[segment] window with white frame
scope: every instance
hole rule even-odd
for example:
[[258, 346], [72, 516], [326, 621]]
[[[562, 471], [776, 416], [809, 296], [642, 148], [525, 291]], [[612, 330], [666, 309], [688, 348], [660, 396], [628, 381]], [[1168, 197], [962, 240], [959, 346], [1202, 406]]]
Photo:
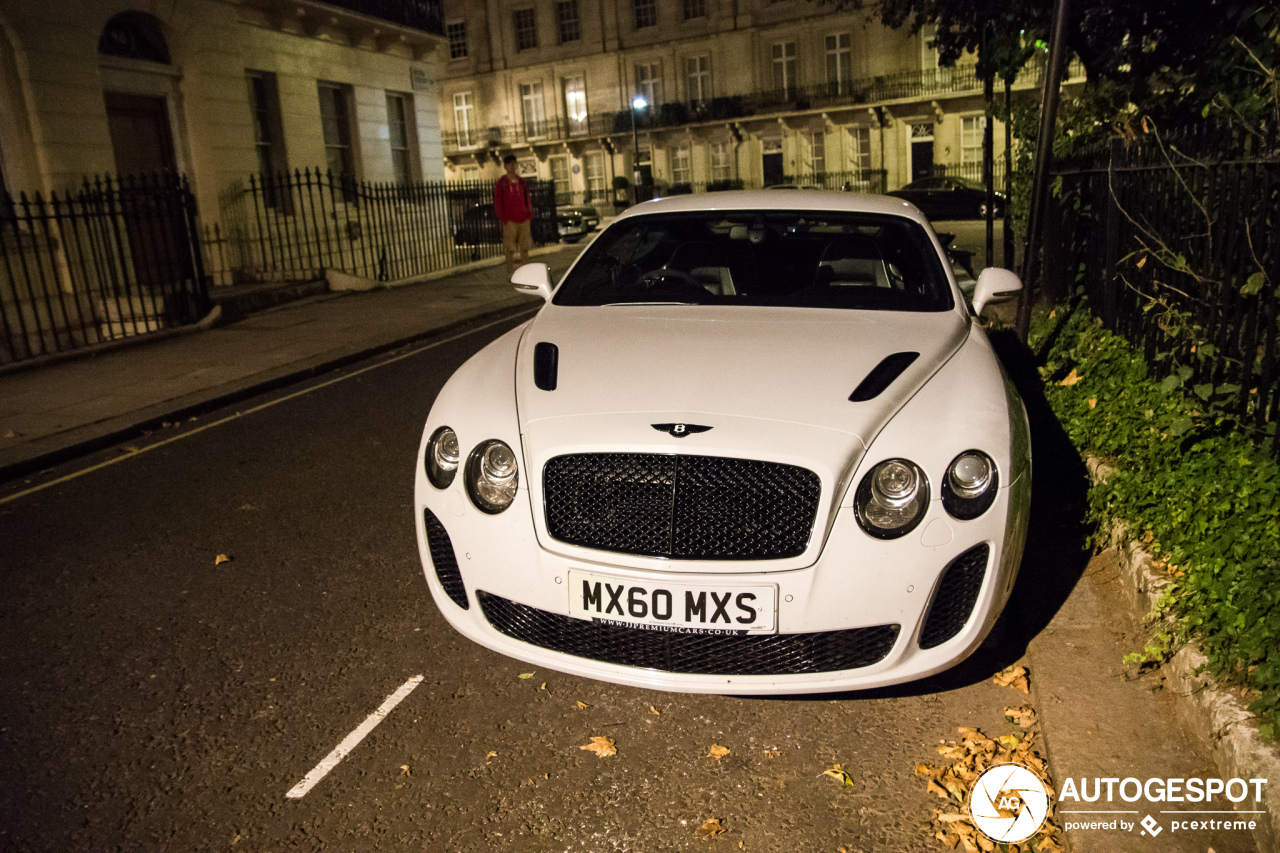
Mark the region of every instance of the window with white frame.
[[711, 181], [728, 181], [733, 178], [732, 171], [731, 156], [732, 150], [730, 145], [725, 141], [711, 143], [708, 148]]
[[587, 105], [585, 91], [585, 76], [580, 74], [563, 78], [562, 82], [565, 102], [565, 113], [570, 135], [583, 135], [588, 132]]
[[416, 156], [417, 140], [412, 96], [406, 93], [387, 92], [386, 97], [390, 146], [395, 180], [401, 184], [408, 184], [418, 179], [420, 168], [420, 158]]
[[355, 157], [353, 147], [351, 97], [351, 86], [342, 84], [319, 82], [318, 88], [326, 161], [329, 171], [336, 175], [355, 176]]
[[708, 56], [686, 57], [686, 69], [688, 89], [688, 101], [698, 104], [711, 99], [711, 83], [710, 62]]
[[827, 81], [838, 94], [845, 94], [849, 91], [852, 78], [851, 65], [851, 40], [848, 32], [825, 36]]
[[461, 174], [462, 180], [467, 182], [480, 181], [480, 171], [478, 167], [463, 167]]
[[449, 47], [449, 56], [450, 60], [465, 58], [468, 54], [466, 21], [448, 23], [445, 29]]
[[542, 82], [520, 83], [521, 106], [524, 132], [527, 138], [534, 138], [544, 136], [546, 132], [545, 112], [543, 98]]
[[639, 94], [644, 97], [651, 111], [656, 108], [662, 97], [661, 64], [657, 62], [635, 65], [636, 88]]
[[868, 189], [871, 178], [871, 136], [869, 127], [855, 127], [850, 130], [851, 148], [850, 157], [856, 175], [859, 181], [858, 189]]
[[961, 125], [961, 164], [981, 163], [983, 159], [982, 147], [986, 121], [986, 115], [963, 117]]
[[817, 131], [811, 133], [809, 138], [810, 148], [810, 166], [815, 176], [820, 175], [826, 171], [825, 150], [825, 131]]
[[556, 3], [559, 44], [581, 40], [581, 35], [580, 17], [577, 0], [560, 0]]
[[686, 184], [691, 182], [690, 148], [687, 144], [682, 144], [670, 149], [669, 154], [671, 169], [671, 179], [673, 184]]
[[517, 51], [533, 49], [538, 47], [536, 12], [535, 8], [519, 9], [513, 13], [514, 32]]
[[604, 199], [606, 190], [604, 168], [604, 155], [599, 151], [585, 154], [583, 160], [583, 169], [587, 193], [587, 201]]
[[458, 147], [468, 147], [477, 144], [475, 130], [475, 113], [472, 92], [460, 92], [453, 95], [455, 132]]
[[656, 26], [657, 22], [656, 0], [633, 0], [635, 28], [639, 29]]
[[549, 157], [551, 176], [555, 188], [556, 200], [557, 205], [569, 204], [572, 198], [568, 163], [568, 158], [562, 155]]
[[772, 64], [773, 86], [774, 90], [788, 94], [796, 87], [796, 42], [780, 42], [772, 45]]

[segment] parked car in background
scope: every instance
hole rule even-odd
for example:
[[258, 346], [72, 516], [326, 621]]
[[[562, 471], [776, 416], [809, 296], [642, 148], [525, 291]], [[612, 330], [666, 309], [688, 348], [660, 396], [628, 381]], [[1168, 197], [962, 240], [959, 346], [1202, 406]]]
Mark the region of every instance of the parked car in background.
[[[455, 221], [453, 234], [455, 245], [464, 246], [491, 244], [501, 244], [502, 240], [501, 228], [491, 203], [479, 203], [464, 211], [463, 215]], [[535, 217], [531, 226], [533, 242], [542, 244], [557, 242], [563, 233], [559, 222], [553, 224], [544, 217]], [[576, 226], [571, 226], [570, 231], [576, 233]]]
[[586, 205], [557, 206], [557, 218], [561, 237], [566, 242], [576, 242], [589, 233], [598, 229], [601, 219], [597, 210], [592, 206]]
[[[982, 184], [965, 178], [942, 176], [917, 179], [898, 190], [886, 193], [890, 196], [903, 199], [912, 203], [931, 221], [986, 218], [987, 191]], [[1006, 200], [1004, 195], [997, 192], [995, 196], [995, 216], [1002, 216]]]
[[554, 288], [545, 263], [520, 266], [511, 282], [547, 302], [533, 319], [498, 338], [460, 367], [438, 395], [426, 420], [415, 469], [415, 529], [427, 586], [448, 623], [472, 641], [535, 666], [644, 688], [728, 694], [791, 694], [877, 687], [918, 679], [954, 666], [980, 645], [1010, 598], [1030, 518], [1031, 462], [1027, 415], [976, 317], [988, 301], [1022, 287], [1009, 270], [984, 269], [972, 300], [961, 294], [943, 247], [920, 212], [892, 198], [809, 191], [760, 191], [678, 196], [635, 205], [605, 227]]

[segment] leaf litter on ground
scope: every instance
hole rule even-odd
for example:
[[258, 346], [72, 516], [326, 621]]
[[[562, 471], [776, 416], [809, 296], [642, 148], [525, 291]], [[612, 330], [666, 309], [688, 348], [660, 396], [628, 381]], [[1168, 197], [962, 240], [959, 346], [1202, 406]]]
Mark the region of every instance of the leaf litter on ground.
[[1012, 687], [1024, 693], [1029, 693], [1029, 672], [1025, 666], [1017, 665], [1011, 665], [993, 677], [992, 682], [998, 686]]
[[578, 747], [582, 750], [591, 751], [601, 758], [616, 755], [615, 741], [613, 738], [602, 736], [592, 736], [591, 743]]

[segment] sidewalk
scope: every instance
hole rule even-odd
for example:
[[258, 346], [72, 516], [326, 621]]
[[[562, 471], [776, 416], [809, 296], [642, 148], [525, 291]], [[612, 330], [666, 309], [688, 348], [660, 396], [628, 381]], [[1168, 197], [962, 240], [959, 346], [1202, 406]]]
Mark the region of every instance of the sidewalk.
[[[0, 374], [0, 483], [116, 443], [165, 422], [194, 415], [415, 341], [441, 335], [470, 323], [518, 315], [537, 307], [539, 301], [515, 292], [500, 258], [495, 265], [430, 281], [364, 292], [331, 292], [282, 305], [219, 328], [192, 331], [156, 341], [143, 341], [106, 352]], [[550, 264], [555, 272], [562, 272], [585, 244], [536, 250], [533, 260]]]

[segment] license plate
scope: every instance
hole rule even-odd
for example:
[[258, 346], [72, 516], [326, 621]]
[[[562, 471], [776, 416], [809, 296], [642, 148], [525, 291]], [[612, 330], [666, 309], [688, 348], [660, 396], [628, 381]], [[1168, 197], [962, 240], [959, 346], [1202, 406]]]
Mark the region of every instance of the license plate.
[[574, 570], [569, 571], [570, 614], [577, 618], [622, 626], [679, 633], [736, 633], [767, 634], [776, 632], [776, 587], [772, 585], [725, 584], [719, 585], [669, 583], [648, 583]]

